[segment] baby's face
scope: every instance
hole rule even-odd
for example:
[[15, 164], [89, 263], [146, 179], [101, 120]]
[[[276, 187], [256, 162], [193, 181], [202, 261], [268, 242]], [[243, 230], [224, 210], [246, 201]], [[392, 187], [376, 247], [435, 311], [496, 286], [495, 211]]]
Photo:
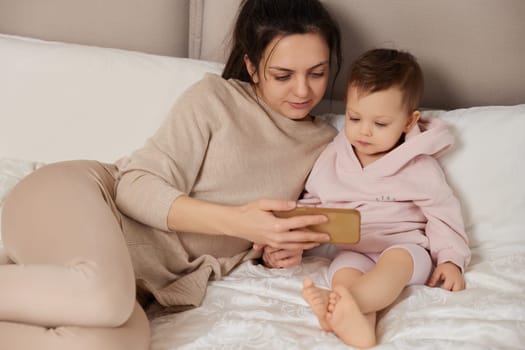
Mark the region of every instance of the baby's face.
[[358, 89], [352, 86], [348, 90], [346, 109], [345, 127], [344, 131], [347, 139], [353, 146], [356, 153], [363, 167], [378, 159], [395, 147], [403, 133], [409, 131], [413, 126], [419, 115], [409, 113], [403, 103], [403, 96], [401, 90], [395, 86], [388, 89], [367, 94], [360, 93]]

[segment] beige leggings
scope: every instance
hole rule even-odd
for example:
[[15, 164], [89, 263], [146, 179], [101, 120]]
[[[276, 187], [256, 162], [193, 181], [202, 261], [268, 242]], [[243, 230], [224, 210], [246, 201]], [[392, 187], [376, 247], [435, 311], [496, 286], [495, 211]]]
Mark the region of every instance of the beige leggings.
[[11, 191], [3, 209], [2, 232], [6, 254], [13, 263], [0, 265], [0, 348], [13, 350], [26, 349], [53, 350], [67, 349], [128, 350], [149, 348], [149, 324], [143, 309], [135, 302], [135, 285], [132, 264], [119, 223], [119, 215], [113, 201], [113, 175], [99, 163], [92, 161], [72, 161], [48, 165], [34, 172], [24, 179]]

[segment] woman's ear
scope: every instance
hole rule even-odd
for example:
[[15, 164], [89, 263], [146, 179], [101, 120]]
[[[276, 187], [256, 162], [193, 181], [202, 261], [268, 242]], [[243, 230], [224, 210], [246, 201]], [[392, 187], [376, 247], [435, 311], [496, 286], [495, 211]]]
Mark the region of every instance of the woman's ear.
[[405, 133], [408, 133], [414, 126], [420, 118], [421, 115], [419, 111], [417, 110], [410, 115], [406, 123], [404, 130]]
[[251, 61], [248, 56], [248, 55], [245, 54], [244, 57], [244, 61], [247, 71], [252, 79], [253, 83], [256, 84], [259, 82], [257, 71], [256, 67], [255, 66]]

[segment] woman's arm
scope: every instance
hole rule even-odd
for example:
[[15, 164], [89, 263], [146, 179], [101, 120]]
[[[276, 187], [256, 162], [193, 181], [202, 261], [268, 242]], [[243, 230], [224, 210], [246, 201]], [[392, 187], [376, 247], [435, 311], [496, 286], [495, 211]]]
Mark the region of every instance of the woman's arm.
[[323, 233], [313, 232], [302, 228], [323, 222], [328, 219], [322, 215], [299, 216], [285, 219], [275, 217], [272, 212], [293, 209], [297, 205], [294, 201], [267, 199], [260, 199], [241, 206], [228, 206], [211, 203], [199, 200], [186, 196], [179, 196], [172, 204], [169, 211], [167, 225], [170, 230], [176, 231], [226, 235], [245, 239], [258, 244], [280, 249], [296, 250], [301, 249], [310, 249], [329, 240], [329, 236]]
[[[237, 185], [230, 179], [215, 178], [216, 167], [224, 168], [223, 158], [232, 157], [242, 146], [235, 143], [243, 141], [229, 140], [235, 144], [224, 148], [217, 140], [221, 137], [227, 140], [229, 130], [226, 126], [233, 125], [229, 114], [224, 112], [237, 102], [226, 103], [225, 97], [235, 93], [221, 78], [209, 76], [185, 92], [179, 99], [163, 124], [141, 149], [135, 151], [121, 168], [120, 177], [116, 193], [117, 205], [123, 213], [146, 225], [164, 230], [233, 236], [276, 248], [293, 249], [306, 249], [314, 247], [328, 239], [327, 235], [303, 230], [306, 226], [323, 222], [324, 216], [298, 217], [288, 219], [276, 218], [271, 211], [294, 209], [296, 203], [285, 200], [256, 199], [258, 195], [245, 196], [245, 191], [236, 195], [246, 199], [229, 198], [229, 205], [195, 198], [195, 185], [198, 181], [207, 190], [215, 188], [214, 198], [220, 200], [231, 195]], [[249, 168], [241, 167], [229, 171], [248, 175]], [[227, 172], [220, 172], [219, 177], [228, 176]], [[218, 152], [218, 146], [226, 149]], [[255, 180], [251, 186], [258, 186]], [[224, 191], [223, 196], [217, 191]]]

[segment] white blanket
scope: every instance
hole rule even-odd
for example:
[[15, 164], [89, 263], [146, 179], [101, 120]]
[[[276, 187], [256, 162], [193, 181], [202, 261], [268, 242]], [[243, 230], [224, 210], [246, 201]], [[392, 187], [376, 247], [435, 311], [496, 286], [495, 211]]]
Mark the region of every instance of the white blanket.
[[[314, 316], [301, 297], [301, 282], [304, 276], [311, 276], [318, 283], [326, 285], [327, 259], [320, 257], [307, 257], [300, 267], [281, 270], [270, 270], [259, 265], [243, 264], [229, 276], [220, 281], [211, 282], [202, 307], [183, 313], [165, 316], [152, 321], [153, 330], [152, 350], [195, 349], [349, 349], [332, 334], [321, 331]], [[380, 314], [377, 330], [380, 344], [376, 349], [523, 349], [525, 342], [525, 273], [525, 246], [499, 247], [501, 257], [483, 261], [474, 250], [474, 261], [466, 272], [467, 289], [461, 292], [448, 292], [441, 289], [421, 286], [413, 286], [406, 289], [394, 305]]]

